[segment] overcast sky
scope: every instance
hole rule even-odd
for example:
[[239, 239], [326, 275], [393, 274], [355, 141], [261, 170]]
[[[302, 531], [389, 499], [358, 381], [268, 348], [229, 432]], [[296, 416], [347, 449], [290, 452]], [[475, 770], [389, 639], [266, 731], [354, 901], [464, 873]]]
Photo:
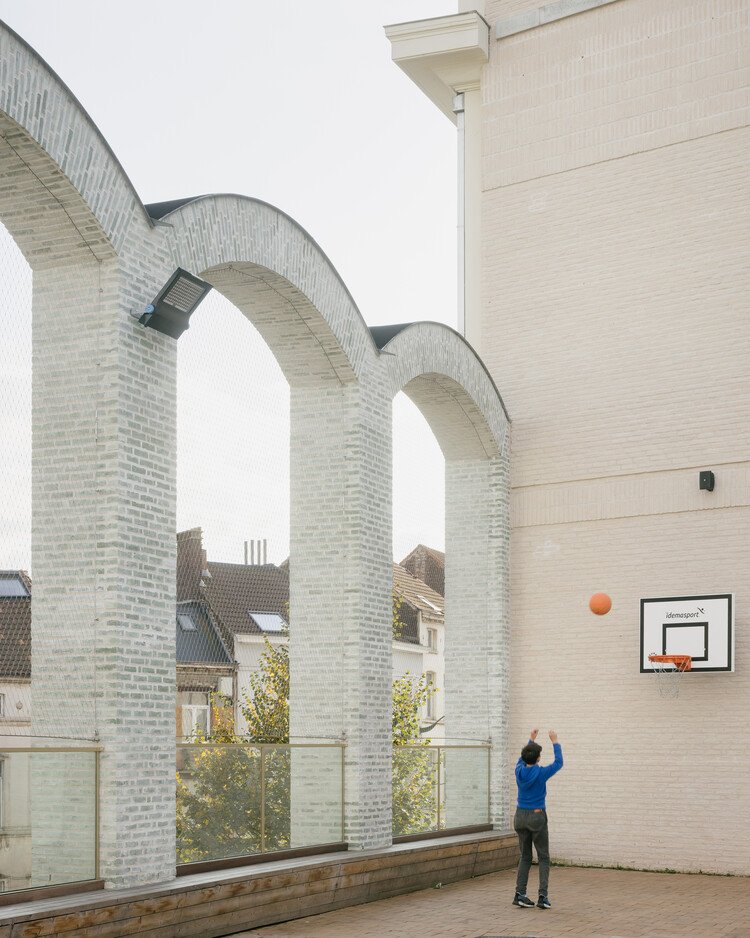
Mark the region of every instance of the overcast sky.
[[[392, 0], [360, 3], [323, 0], [259, 3], [250, 0], [131, 0], [127, 3], [77, 0], [0, 0], [0, 17], [34, 47], [76, 95], [111, 146], [145, 203], [210, 192], [236, 192], [264, 199], [289, 213], [317, 240], [343, 278], [369, 324], [429, 319], [456, 325], [456, 129], [391, 62], [383, 24], [456, 12], [455, 0]], [[279, 371], [252, 328], [218, 297], [206, 302], [180, 343], [179, 528], [198, 523], [206, 528], [209, 553], [215, 560], [240, 560], [244, 538], [269, 537], [271, 559], [278, 562], [286, 553], [286, 423], [289, 405]], [[396, 403], [394, 554], [402, 557], [418, 540], [443, 547], [443, 462], [433, 438], [408, 402]], [[239, 443], [235, 438], [236, 413], [219, 418], [221, 401], [243, 402], [253, 410], [252, 426]], [[0, 289], [0, 357], [3, 327], [17, 328], [19, 290]], [[16, 269], [7, 243], [0, 241], [0, 268], [5, 276]], [[7, 503], [0, 512], [0, 541], [11, 539]], [[217, 472], [225, 474], [220, 489], [233, 497], [217, 498]], [[232, 377], [216, 388], [218, 369]], [[219, 338], [211, 327], [219, 318], [224, 325]], [[238, 491], [247, 507], [237, 512]], [[0, 566], [14, 564], [0, 552]]]

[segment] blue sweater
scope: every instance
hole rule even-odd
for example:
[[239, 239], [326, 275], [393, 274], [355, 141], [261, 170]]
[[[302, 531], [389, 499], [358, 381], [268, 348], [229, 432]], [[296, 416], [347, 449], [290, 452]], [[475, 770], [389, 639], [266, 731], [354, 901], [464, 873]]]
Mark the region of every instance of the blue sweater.
[[534, 765], [526, 765], [520, 757], [517, 763], [515, 772], [518, 789], [518, 807], [522, 809], [544, 809], [546, 805], [546, 781], [563, 767], [563, 759], [561, 745], [554, 742], [554, 762], [546, 766]]

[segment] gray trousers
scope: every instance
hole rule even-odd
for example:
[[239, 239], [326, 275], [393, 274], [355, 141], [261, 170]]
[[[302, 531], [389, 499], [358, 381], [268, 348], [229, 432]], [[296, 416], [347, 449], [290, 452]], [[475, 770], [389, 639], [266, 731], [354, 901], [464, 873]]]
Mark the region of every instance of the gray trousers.
[[549, 869], [550, 864], [549, 849], [548, 820], [545, 809], [539, 812], [518, 808], [515, 813], [514, 827], [519, 839], [520, 857], [517, 876], [516, 891], [525, 896], [527, 888], [529, 872], [532, 862], [532, 845], [536, 848], [539, 865], [539, 894], [546, 897], [548, 893]]

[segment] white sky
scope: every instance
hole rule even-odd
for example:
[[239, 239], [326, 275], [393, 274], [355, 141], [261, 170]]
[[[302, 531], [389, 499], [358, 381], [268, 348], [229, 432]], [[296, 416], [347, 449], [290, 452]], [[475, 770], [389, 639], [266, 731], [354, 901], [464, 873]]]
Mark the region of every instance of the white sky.
[[[0, 17], [34, 47], [75, 94], [108, 141], [145, 203], [210, 192], [235, 192], [255, 196], [280, 207], [306, 228], [332, 260], [370, 325], [427, 318], [455, 325], [456, 267], [455, 128], [392, 63], [383, 24], [456, 12], [455, 0], [390, 0], [360, 3], [329, 0], [258, 3], [253, 0], [131, 0], [127, 3], [77, 0], [0, 0]], [[203, 525], [211, 559], [241, 561], [243, 539], [268, 537], [270, 560], [281, 561], [288, 549], [288, 400], [279, 370], [250, 325], [219, 297], [206, 301], [180, 343], [179, 527]], [[399, 560], [417, 541], [443, 547], [443, 461], [433, 437], [409, 401], [397, 400], [395, 410], [394, 469], [394, 554]], [[18, 461], [7, 452], [0, 460], [0, 492], [15, 478], [12, 501], [0, 505], [0, 567], [22, 566], [17, 532], [28, 509], [18, 478]], [[0, 287], [0, 365], [6, 374], [26, 346], [3, 360], [3, 325], [18, 328], [20, 288]], [[225, 404], [242, 400], [252, 412], [252, 430], [238, 439], [236, 416]], [[12, 420], [19, 440], [27, 439], [23, 415], [0, 401], [0, 426]], [[0, 240], [0, 270], [7, 279], [10, 251]], [[208, 328], [220, 317], [224, 326], [219, 332]]]

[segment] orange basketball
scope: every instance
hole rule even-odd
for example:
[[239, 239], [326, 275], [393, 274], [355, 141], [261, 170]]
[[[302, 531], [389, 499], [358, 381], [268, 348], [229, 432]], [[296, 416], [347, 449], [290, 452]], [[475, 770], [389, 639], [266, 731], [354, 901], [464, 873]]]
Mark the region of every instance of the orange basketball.
[[589, 607], [592, 612], [597, 615], [604, 615], [608, 613], [612, 606], [612, 601], [609, 595], [605, 593], [600, 592], [592, 595], [589, 601]]

